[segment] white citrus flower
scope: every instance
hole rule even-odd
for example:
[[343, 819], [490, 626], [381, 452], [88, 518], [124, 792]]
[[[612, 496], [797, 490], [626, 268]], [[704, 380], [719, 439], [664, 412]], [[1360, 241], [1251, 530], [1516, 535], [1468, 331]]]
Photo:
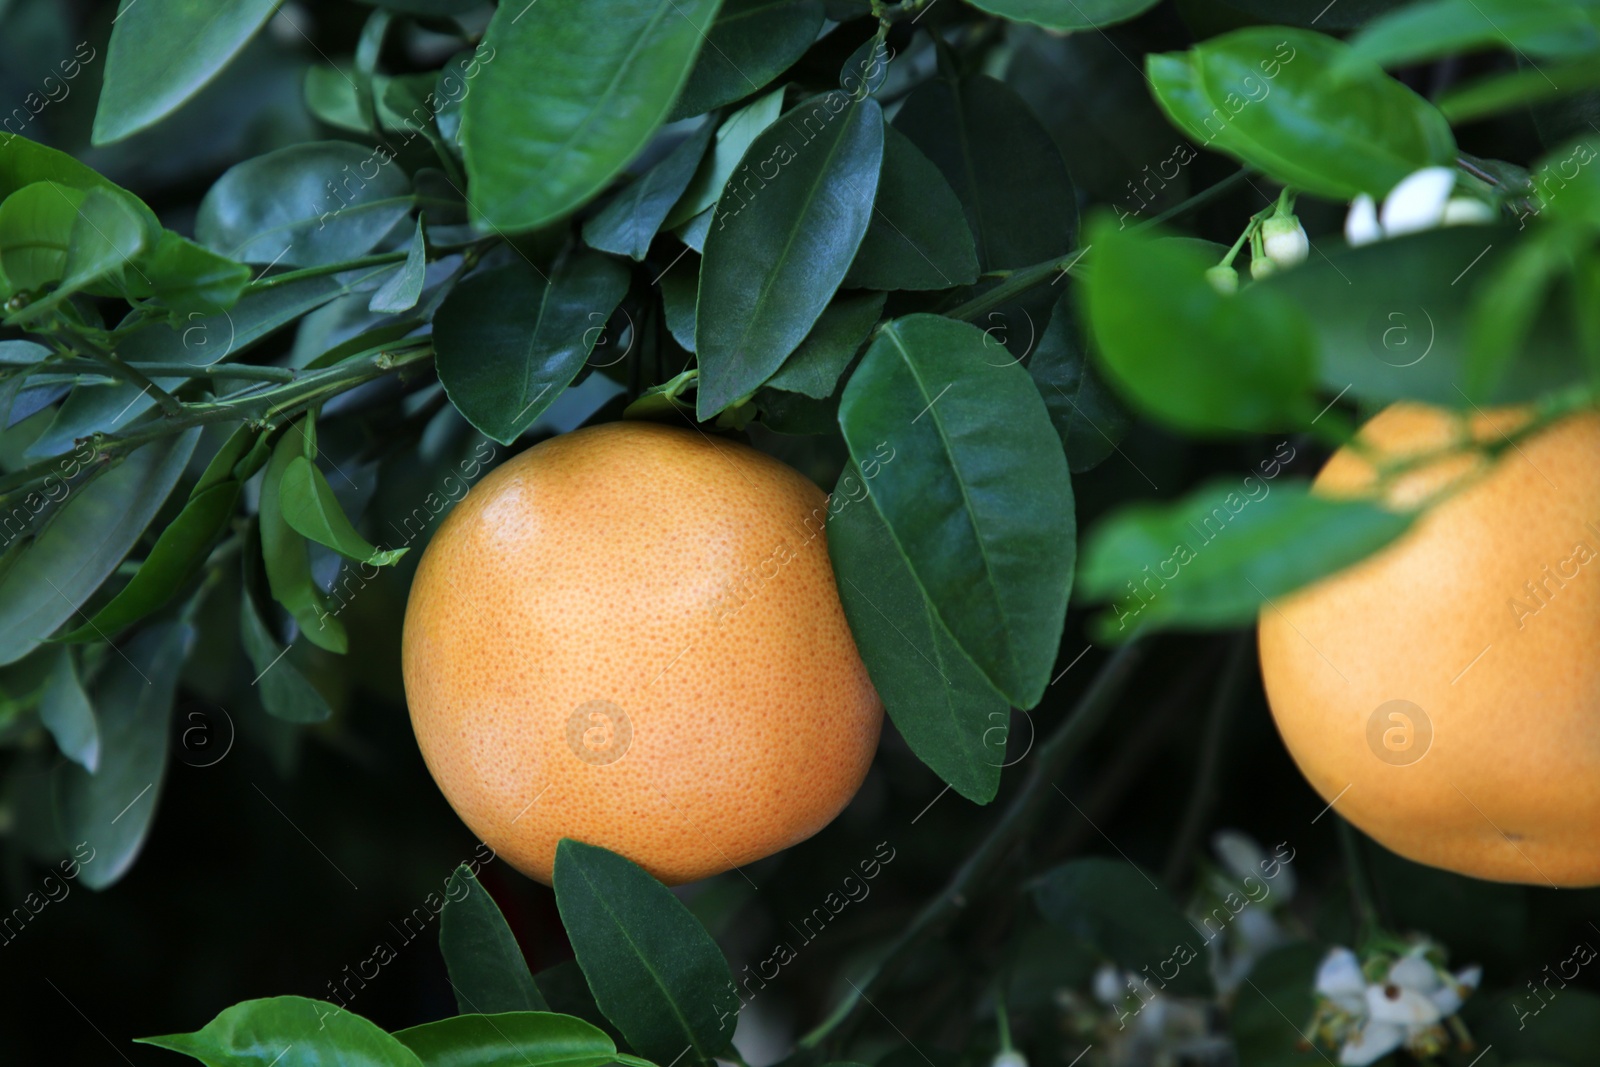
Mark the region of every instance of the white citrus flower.
[[1339, 1062], [1342, 1067], [1365, 1067], [1402, 1046], [1427, 1055], [1437, 1051], [1446, 1039], [1441, 1023], [1459, 1009], [1464, 999], [1481, 981], [1481, 967], [1471, 967], [1449, 975], [1425, 956], [1429, 946], [1420, 944], [1392, 963], [1381, 983], [1367, 983], [1356, 955], [1347, 948], [1332, 949], [1318, 968], [1315, 990], [1325, 1003], [1319, 1015], [1326, 1020], [1323, 1033], [1341, 1044]]
[[1456, 171], [1451, 167], [1435, 166], [1413, 172], [1395, 186], [1385, 198], [1381, 208], [1365, 193], [1352, 200], [1345, 226], [1346, 239], [1353, 246], [1369, 244], [1386, 237], [1393, 237], [1449, 225], [1490, 223], [1497, 217], [1492, 205], [1468, 196], [1452, 196], [1456, 182]]

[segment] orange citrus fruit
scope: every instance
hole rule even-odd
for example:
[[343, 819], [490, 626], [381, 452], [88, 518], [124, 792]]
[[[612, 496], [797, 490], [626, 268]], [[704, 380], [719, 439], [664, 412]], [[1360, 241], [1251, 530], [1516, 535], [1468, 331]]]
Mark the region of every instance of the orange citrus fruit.
[[864, 781], [879, 735], [883, 710], [859, 657], [836, 591], [823, 532], [827, 498], [801, 473], [752, 448], [689, 429], [629, 421], [582, 429], [541, 443], [496, 468], [453, 509], [423, 554], [409, 598], [403, 638], [404, 677], [412, 722], [425, 761], [447, 799], [473, 832], [528, 876], [549, 883], [557, 842], [566, 836], [619, 852], [669, 884], [698, 879], [763, 858], [815, 834], [841, 811]]
[[[1382, 462], [1413, 456], [1413, 467], [1390, 478], [1382, 493], [1391, 506], [1408, 507], [1445, 490], [1400, 540], [1364, 562], [1262, 609], [1258, 644], [1267, 693], [1281, 736], [1308, 781], [1340, 813], [1383, 845], [1412, 860], [1484, 879], [1558, 886], [1600, 885], [1600, 577], [1600, 414], [1571, 415], [1519, 440], [1507, 436], [1530, 417], [1526, 411], [1502, 410], [1470, 418], [1414, 404], [1398, 404], [1377, 415], [1359, 434]], [[1314, 483], [1318, 492], [1345, 496], [1373, 489], [1377, 471], [1348, 446], [1334, 455]], [[1502, 446], [1497, 459], [1458, 448], [1470, 436]]]

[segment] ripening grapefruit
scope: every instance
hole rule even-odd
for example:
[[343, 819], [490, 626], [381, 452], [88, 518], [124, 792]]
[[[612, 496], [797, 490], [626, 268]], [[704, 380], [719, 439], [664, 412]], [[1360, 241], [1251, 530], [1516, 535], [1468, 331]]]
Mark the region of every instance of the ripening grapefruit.
[[883, 710], [853, 642], [838, 596], [824, 538], [825, 495], [798, 471], [749, 447], [688, 429], [628, 421], [583, 429], [543, 442], [501, 465], [471, 491], [441, 525], [419, 563], [404, 622], [403, 668], [412, 722], [425, 761], [446, 798], [473, 832], [524, 873], [548, 884], [558, 840], [569, 837], [619, 852], [669, 884], [694, 880], [755, 861], [806, 839], [831, 821], [856, 793], [868, 769], [879, 734]]
[[[1388, 848], [1412, 860], [1489, 880], [1559, 886], [1600, 885], [1600, 415], [1586, 413], [1566, 418], [1517, 443], [1492, 462], [1466, 453], [1429, 462], [1396, 480], [1385, 495], [1391, 506], [1414, 505], [1442, 486], [1460, 489], [1423, 515], [1401, 540], [1354, 567], [1262, 610], [1258, 640], [1266, 689], [1280, 733], [1307, 780], [1346, 818]], [[1369, 422], [1359, 435], [1386, 458], [1447, 451], [1468, 434], [1495, 442], [1529, 416], [1506, 409], [1470, 419], [1419, 405], [1396, 404]], [[1333, 456], [1314, 484], [1328, 495], [1357, 494], [1374, 484], [1374, 466], [1347, 447]]]

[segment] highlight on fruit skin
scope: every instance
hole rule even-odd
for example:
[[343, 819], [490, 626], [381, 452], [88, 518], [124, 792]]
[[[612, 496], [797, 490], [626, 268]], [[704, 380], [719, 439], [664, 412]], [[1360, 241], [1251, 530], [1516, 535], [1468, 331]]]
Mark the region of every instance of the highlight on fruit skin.
[[[1303, 774], [1336, 811], [1389, 849], [1418, 862], [1484, 879], [1566, 887], [1600, 883], [1600, 646], [1600, 413], [1573, 414], [1505, 446], [1530, 413], [1506, 409], [1470, 418], [1414, 404], [1396, 404], [1375, 417], [1358, 435], [1384, 461], [1432, 455], [1385, 485], [1382, 497], [1394, 507], [1413, 507], [1441, 490], [1449, 491], [1400, 541], [1362, 563], [1262, 609], [1258, 640], [1266, 691], [1280, 734]], [[1360, 494], [1376, 486], [1374, 465], [1347, 446], [1332, 458], [1313, 484], [1329, 495]], [[1472, 451], [1450, 452], [1466, 435], [1504, 449], [1493, 462]]]
[[549, 883], [556, 844], [565, 836], [619, 852], [667, 883], [691, 881], [753, 862], [811, 836], [833, 819], [859, 790], [876, 747], [884, 711], [854, 645], [837, 594], [823, 530], [828, 498], [799, 472], [745, 445], [656, 423], [624, 422], [585, 428], [541, 443], [496, 468], [457, 505], [426, 548], [410, 594], [403, 637], [403, 670], [413, 726], [429, 771], [464, 822], [500, 855], [532, 878]]

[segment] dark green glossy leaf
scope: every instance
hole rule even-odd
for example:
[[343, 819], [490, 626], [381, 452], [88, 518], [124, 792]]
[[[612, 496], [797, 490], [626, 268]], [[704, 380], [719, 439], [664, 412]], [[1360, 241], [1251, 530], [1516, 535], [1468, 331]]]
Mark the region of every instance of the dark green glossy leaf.
[[971, 325], [931, 315], [913, 315], [885, 325], [845, 387], [838, 417], [852, 457], [862, 467], [884, 446], [898, 456], [872, 483], [871, 497], [941, 621], [1000, 693], [1020, 708], [1033, 707], [1046, 688], [1061, 636], [1075, 553], [1073, 495], [1065, 456], [1042, 401], [1023, 367], [1009, 361], [990, 362], [986, 335]]
[[882, 169], [870, 224], [844, 282], [847, 287], [879, 289], [941, 289], [973, 283], [979, 274], [974, 243], [961, 204], [941, 174], [913, 143], [893, 127], [886, 127]]
[[1411, 516], [1392, 512], [1365, 501], [1332, 499], [1311, 494], [1305, 481], [1276, 482], [1265, 476], [1295, 456], [1285, 442], [1274, 460], [1239, 478], [1216, 481], [1175, 502], [1132, 504], [1100, 522], [1086, 539], [1078, 584], [1085, 599], [1112, 601], [1112, 610], [1094, 621], [1100, 639], [1124, 640], [1142, 629], [1180, 627], [1219, 628], [1239, 626], [1255, 619], [1263, 605], [1357, 562], [1395, 540], [1410, 526]]
[[1370, 62], [1352, 59], [1347, 45], [1323, 34], [1277, 27], [1252, 27], [1211, 38], [1187, 52], [1148, 55], [1145, 64], [1156, 96], [1171, 119], [1201, 145], [1225, 152], [1281, 182], [1333, 199], [1349, 199], [1362, 192], [1381, 197], [1410, 172], [1429, 165], [1453, 163], [1457, 150], [1447, 123], [1434, 107]]
[[[869, 497], [874, 484], [853, 463], [846, 468], [828, 501], [827, 543], [841, 600], [858, 650], [891, 719], [916, 756], [967, 799], [982, 804], [994, 799], [1006, 755], [1005, 737], [1011, 708], [951, 637], [922, 592], [911, 569]], [[902, 455], [886, 448], [868, 467], [876, 475]]]
[[8, 133], [0, 144], [0, 201], [26, 185], [44, 181], [53, 181], [79, 189], [99, 188], [123, 194], [132, 202], [144, 221], [147, 231], [153, 233], [161, 229], [155, 214], [139, 200], [94, 170], [65, 153], [19, 136]]
[[198, 1032], [136, 1039], [142, 1043], [168, 1049], [202, 1060], [209, 1067], [370, 1067], [423, 1067], [422, 1061], [401, 1042], [364, 1018], [328, 1002], [294, 995], [245, 1001], [228, 1008]]
[[484, 66], [463, 103], [462, 135], [476, 221], [511, 231], [530, 229], [568, 214], [594, 196], [637, 154], [666, 116], [692, 68], [719, 5], [718, 0], [590, 0], [584, 3], [505, 4], [498, 8], [483, 39], [497, 58]]
[[[728, 116], [717, 128], [710, 153], [704, 157], [688, 187], [663, 224], [664, 229], [674, 230], [690, 220], [704, 215], [716, 202], [753, 142], [778, 119], [782, 111], [783, 89], [779, 88], [752, 101]], [[685, 237], [685, 242], [699, 251], [699, 245]], [[704, 223], [709, 226], [709, 216]]]
[[308, 458], [315, 453], [309, 419], [291, 424], [281, 435], [268, 462], [260, 490], [259, 515], [260, 543], [272, 597], [290, 613], [307, 639], [326, 650], [341, 654], [347, 650], [348, 640], [344, 625], [326, 608], [326, 598], [312, 580], [307, 539], [288, 524], [283, 511], [283, 484], [287, 470], [296, 459]]
[[391, 565], [408, 551], [406, 547], [381, 551], [361, 537], [345, 514], [324, 474], [308, 457], [302, 455], [292, 459], [284, 469], [279, 491], [279, 504], [286, 522], [299, 534], [348, 558], [376, 567]]
[[114, 142], [152, 125], [168, 115], [208, 84], [269, 18], [277, 6], [275, 0], [238, 0], [220, 5], [203, 0], [122, 0], [113, 23], [101, 94], [94, 121], [93, 142], [98, 145]]
[[[1318, 967], [1326, 952], [1317, 945], [1301, 942], [1277, 948], [1267, 953], [1251, 968], [1249, 980], [1238, 989], [1231, 1019], [1231, 1033], [1238, 1050], [1240, 1067], [1326, 1067], [1329, 1058], [1322, 1049], [1308, 1046], [1298, 1027], [1285, 1025], [1284, 1019], [1311, 1019], [1317, 1007], [1313, 992]], [[1474, 1037], [1482, 1040], [1475, 1027]]]
[[[111, 470], [96, 475], [87, 485], [76, 485], [46, 528], [0, 576], [0, 665], [13, 663], [38, 646], [48, 635], [74, 615], [107, 578], [136, 543], [180, 477], [201, 432], [197, 429], [142, 447]], [[87, 453], [76, 453], [57, 464], [58, 485], [64, 486], [89, 471]]]
[[890, 65], [894, 57], [890, 52], [887, 42], [887, 27], [880, 24], [878, 32], [867, 38], [851, 55], [841, 67], [839, 83], [841, 89], [854, 96], [870, 95], [879, 91], [887, 78]]
[[707, 41], [670, 115], [674, 119], [690, 117], [739, 100], [761, 89], [801, 57], [816, 39], [826, 17], [821, 0], [725, 0], [708, 34]]
[[107, 640], [123, 629], [165, 606], [181, 589], [204, 562], [212, 546], [232, 519], [241, 486], [231, 479], [197, 494], [163, 531], [131, 580], [85, 624], [57, 639], [69, 642]]
[[103, 750], [100, 765], [93, 775], [75, 763], [58, 767], [54, 784], [58, 820], [64, 840], [71, 844], [86, 842], [94, 851], [94, 861], [84, 863], [79, 877], [88, 888], [101, 889], [116, 883], [130, 868], [144, 844], [160, 796], [168, 758], [168, 731], [178, 676], [193, 634], [185, 624], [166, 624], [144, 630], [111, 657], [94, 691]]
[[358, 257], [372, 249], [411, 209], [413, 202], [409, 178], [383, 147], [367, 148], [341, 140], [296, 144], [257, 156], [229, 169], [204, 196], [195, 225], [197, 239], [209, 249], [244, 262], [299, 266], [332, 264]]
[[[354, 133], [371, 134], [370, 123], [362, 111], [356, 80], [359, 75], [334, 66], [314, 66], [306, 69], [304, 92], [307, 108], [322, 122]], [[416, 116], [411, 111], [435, 87], [436, 75], [430, 73], [393, 77], [381, 74], [371, 75], [373, 102], [379, 123], [386, 132], [404, 133], [420, 130], [433, 119], [426, 109]], [[408, 129], [407, 119], [413, 123]]]
[[956, 82], [936, 78], [911, 93], [893, 123], [938, 168], [963, 205], [975, 241], [979, 265], [985, 270], [1022, 267], [1067, 253], [1073, 246], [1077, 223], [1076, 195], [1065, 165], [1053, 140], [1019, 96], [1003, 83], [983, 75]]
[[206, 249], [170, 230], [163, 230], [156, 243], [137, 260], [136, 268], [123, 272], [122, 284], [125, 295], [138, 299], [152, 298], [169, 307], [176, 321], [186, 325], [192, 318], [225, 311], [238, 302], [253, 272], [246, 265]]
[[1154, 6], [1159, 0], [1070, 0], [1064, 3], [1059, 0], [970, 0], [974, 7], [1013, 21], [1030, 23], [1046, 29], [1061, 32], [1102, 29], [1107, 26], [1134, 18]]
[[614, 260], [594, 253], [569, 258], [548, 281], [520, 265], [500, 268], [469, 277], [444, 301], [435, 322], [436, 367], [448, 396], [470, 423], [490, 438], [506, 445], [517, 439], [564, 390], [584, 364], [628, 287], [629, 271]]
[[[1206, 938], [1185, 918], [1179, 906], [1145, 871], [1126, 860], [1096, 857], [1071, 861], [1046, 872], [1034, 892], [1036, 904], [1047, 919], [1085, 941], [1125, 970], [1141, 976], [1146, 966], [1159, 975], [1173, 993], [1203, 996], [1210, 991]], [[1177, 973], [1168, 978], [1169, 964]]]
[[1089, 269], [1087, 310], [1096, 347], [1113, 383], [1138, 406], [1169, 423], [1194, 432], [1263, 431], [1302, 425], [1317, 414], [1311, 387], [1315, 377], [1314, 340], [1299, 308], [1255, 284], [1231, 295], [1220, 294], [1203, 276], [1211, 263], [1205, 252], [1183, 242], [1117, 228], [1107, 219], [1095, 228]]
[[870, 98], [855, 102], [840, 90], [803, 103], [755, 140], [746, 156], [759, 178], [731, 180], [718, 202], [701, 265], [696, 340], [701, 372], [696, 411], [707, 420], [760, 386], [808, 334], [846, 274], [867, 229], [882, 160], [883, 125], [878, 104]]
[[686, 255], [685, 259], [662, 275], [657, 283], [660, 289], [664, 317], [668, 329], [674, 340], [687, 351], [694, 352], [699, 280], [699, 257]]
[[505, 1012], [544, 1012], [550, 1009], [534, 982], [526, 960], [499, 908], [465, 863], [451, 874], [446, 886], [447, 904], [440, 913], [440, 944], [459, 1009], [464, 1014], [495, 1014]]
[[391, 314], [407, 311], [416, 306], [424, 286], [427, 265], [425, 240], [422, 220], [419, 219], [417, 227], [409, 246], [406, 259], [402, 265], [373, 295], [369, 303], [369, 310]]
[[1109, 457], [1130, 428], [1132, 419], [1093, 369], [1073, 311], [1074, 295], [1065, 292], [1057, 301], [1049, 323], [1028, 363], [1028, 370], [1045, 403], [1065, 449], [1070, 470], [1077, 474], [1091, 469]]
[[82, 686], [71, 654], [63, 649], [57, 654], [48, 685], [39, 704], [39, 719], [51, 734], [62, 754], [93, 774], [98, 770], [100, 751], [100, 735], [94, 710]]
[[841, 294], [827, 307], [805, 339], [785, 361], [782, 367], [765, 383], [768, 387], [822, 399], [832, 396], [840, 378], [881, 316], [886, 299], [882, 292]]
[[284, 650], [261, 617], [252, 594], [245, 588], [240, 595], [240, 639], [253, 668], [254, 679], [252, 683], [259, 691], [263, 707], [270, 715], [288, 722], [307, 723], [326, 721], [331, 715], [331, 710], [323, 696], [306, 678], [296, 665], [285, 657]]
[[714, 125], [708, 121], [675, 148], [662, 160], [627, 186], [602, 210], [587, 221], [583, 229], [584, 240], [593, 248], [642, 261], [672, 207], [683, 195], [701, 162], [714, 133]]
[[1577, 57], [1600, 50], [1600, 33], [1591, 14], [1570, 0], [1424, 0], [1389, 13], [1369, 23], [1350, 41], [1351, 55], [1388, 67], [1409, 65], [1447, 55], [1489, 48], [1506, 48], [1524, 56]]
[[545, 1011], [511, 1011], [491, 1014], [469, 1013], [398, 1031], [393, 1036], [413, 1051], [426, 1067], [601, 1067], [616, 1060], [617, 1051], [609, 1035], [580, 1019]]
[[685, 1059], [707, 1064], [731, 1042], [740, 1004], [727, 964], [715, 942], [673, 894], [634, 863], [604, 849], [563, 838], [557, 847], [553, 883], [562, 921], [596, 1002], [639, 1054], [664, 1065], [690, 1053]]

